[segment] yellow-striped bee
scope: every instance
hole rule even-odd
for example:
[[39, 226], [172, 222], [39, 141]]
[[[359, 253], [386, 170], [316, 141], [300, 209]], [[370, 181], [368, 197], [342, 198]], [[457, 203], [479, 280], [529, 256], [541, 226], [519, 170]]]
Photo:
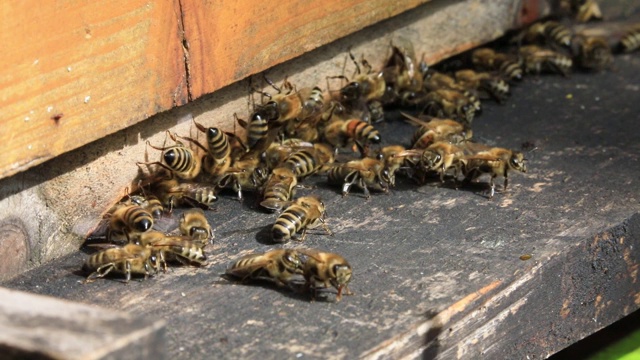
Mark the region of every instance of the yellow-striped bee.
[[619, 45], [619, 49], [621, 52], [628, 53], [635, 51], [640, 47], [640, 23], [636, 23], [627, 30], [620, 40]]
[[510, 85], [497, 74], [486, 72], [479, 72], [469, 69], [463, 69], [455, 72], [454, 76], [457, 82], [464, 87], [476, 91], [483, 92], [490, 97], [499, 103], [504, 102], [510, 95]]
[[315, 299], [319, 287], [327, 288], [331, 286], [337, 289], [336, 301], [341, 301], [343, 291], [345, 295], [354, 295], [348, 288], [348, 285], [351, 280], [353, 271], [351, 266], [343, 256], [334, 253], [326, 252], [314, 249], [306, 249], [299, 251], [308, 258], [304, 263], [302, 268], [305, 281], [305, 289], [313, 291], [312, 299]]
[[574, 45], [576, 49], [574, 54], [577, 64], [584, 69], [600, 71], [605, 69], [611, 66], [613, 62], [613, 55], [610, 47], [605, 38], [601, 37], [592, 36], [576, 35], [574, 38]]
[[465, 176], [464, 182], [468, 183], [476, 179], [485, 173], [490, 174], [490, 178], [491, 192], [489, 198], [493, 198], [495, 191], [494, 179], [499, 176], [504, 177], [504, 184], [503, 189], [506, 190], [508, 185], [508, 171], [511, 170], [523, 172], [527, 171], [524, 155], [520, 152], [498, 147], [490, 147], [485, 145], [474, 143], [466, 143], [463, 147], [464, 151], [469, 155], [464, 156], [462, 169]]
[[572, 33], [566, 26], [556, 21], [550, 20], [548, 21], [536, 22], [523, 31], [523, 33], [517, 38], [521, 38], [525, 43], [532, 44], [545, 44], [557, 49], [568, 48], [571, 46], [572, 38]]
[[516, 57], [507, 54], [495, 52], [494, 49], [486, 48], [479, 48], [473, 51], [471, 57], [473, 65], [479, 70], [484, 71], [496, 71], [503, 77], [511, 81], [520, 81], [523, 77], [523, 71], [519, 61]]
[[566, 77], [570, 74], [573, 63], [571, 58], [559, 52], [541, 47], [536, 45], [528, 45], [520, 48], [519, 53], [522, 59], [523, 65], [525, 72], [539, 74], [543, 72], [551, 72], [558, 73]]
[[243, 281], [250, 279], [254, 280], [259, 279], [271, 281], [280, 286], [287, 286], [291, 278], [297, 274], [302, 274], [302, 262], [297, 251], [292, 249], [275, 249], [264, 253], [246, 255], [233, 263], [226, 269], [226, 275], [239, 279]]
[[188, 237], [193, 240], [202, 242], [203, 244], [212, 243], [214, 238], [214, 233], [203, 211], [198, 208], [187, 210], [181, 215], [179, 222], [179, 227], [181, 234]]
[[342, 185], [342, 196], [346, 196], [349, 192], [352, 185], [354, 185], [363, 190], [365, 196], [368, 200], [370, 197], [369, 189], [384, 192], [388, 192], [389, 187], [395, 185], [395, 175], [385, 166], [385, 162], [379, 159], [367, 157], [362, 159], [349, 161], [335, 166], [328, 171], [328, 182], [332, 184]]
[[448, 119], [431, 118], [427, 119], [418, 118], [405, 113], [400, 113], [406, 118], [408, 122], [419, 127], [413, 135], [411, 142], [413, 149], [425, 149], [434, 142], [443, 141], [449, 142], [453, 144], [459, 144], [470, 140], [473, 133], [471, 129], [454, 120]]
[[270, 210], [280, 211], [285, 204], [289, 202], [294, 194], [297, 183], [297, 176], [292, 170], [286, 167], [277, 167], [271, 173], [265, 185], [263, 193], [263, 200], [260, 204], [261, 206]]
[[381, 142], [381, 137], [379, 131], [373, 126], [359, 119], [350, 119], [346, 120], [338, 119], [334, 119], [324, 129], [322, 138], [327, 143], [335, 147], [344, 148], [350, 145], [355, 144], [363, 155], [366, 155], [369, 144], [377, 144]]
[[[317, 196], [305, 196], [297, 199], [283, 211], [276, 221], [272, 228], [272, 238], [274, 242], [281, 243], [289, 241], [291, 239], [299, 241], [303, 241], [306, 236], [307, 230], [321, 226], [328, 234], [332, 235], [331, 230], [326, 226], [325, 221], [326, 211], [323, 203]], [[296, 238], [296, 233], [301, 233], [300, 239]]]
[[334, 152], [329, 145], [321, 143], [316, 143], [310, 148], [306, 148], [293, 152], [284, 162], [281, 166], [291, 170], [299, 180], [325, 169], [327, 165], [333, 163], [335, 159]]
[[210, 207], [217, 199], [217, 187], [201, 183], [181, 182], [174, 178], [167, 178], [150, 183], [150, 191], [158, 197], [164, 206], [171, 210], [178, 205], [187, 205], [193, 207], [198, 207], [209, 211]]
[[110, 212], [105, 215], [108, 219], [108, 224], [107, 239], [112, 242], [116, 242], [116, 235], [124, 236], [129, 243], [131, 241], [131, 237], [138, 233], [142, 233], [150, 230], [154, 223], [153, 215], [140, 206], [132, 204], [128, 205], [124, 204], [117, 204]]
[[408, 157], [414, 159], [413, 161], [420, 170], [427, 172], [438, 172], [441, 182], [444, 182], [444, 177], [447, 171], [452, 168], [454, 169], [454, 178], [456, 180], [463, 167], [465, 160], [465, 154], [463, 149], [459, 146], [446, 142], [439, 141], [432, 144], [425, 149], [414, 149], [399, 153], [395, 156], [402, 157]]
[[162, 151], [162, 162], [156, 162], [148, 163], [138, 162], [138, 165], [151, 165], [155, 164], [164, 168], [179, 178], [187, 180], [194, 179], [200, 172], [202, 165], [201, 159], [194, 150], [187, 147], [177, 139], [177, 135], [173, 135], [169, 133], [170, 138], [177, 144], [172, 146], [159, 148], [154, 146], [147, 142], [147, 145], [157, 150]]
[[[481, 103], [477, 96], [475, 94], [475, 89], [471, 89], [462, 85], [452, 76], [432, 70], [429, 70], [425, 73], [423, 86], [427, 93], [443, 89], [452, 90], [465, 96], [468, 102], [473, 105], [475, 112], [480, 112], [482, 108]], [[453, 97], [450, 94], [448, 98]]]
[[89, 283], [94, 281], [98, 278], [104, 277], [110, 273], [116, 273], [125, 275], [125, 283], [129, 282], [132, 274], [139, 274], [144, 275], [145, 280], [148, 276], [155, 274], [156, 263], [157, 259], [152, 253], [151, 249], [149, 248], [134, 244], [127, 244], [122, 247], [112, 247], [104, 249], [90, 256], [83, 265], [83, 270], [90, 273], [84, 283]]
[[222, 188], [230, 188], [237, 193], [237, 199], [242, 201], [242, 191], [256, 191], [262, 187], [268, 176], [268, 170], [265, 164], [261, 163], [260, 153], [255, 151], [251, 151], [235, 162], [232, 167], [228, 169], [226, 173], [219, 177], [215, 182], [217, 187]]

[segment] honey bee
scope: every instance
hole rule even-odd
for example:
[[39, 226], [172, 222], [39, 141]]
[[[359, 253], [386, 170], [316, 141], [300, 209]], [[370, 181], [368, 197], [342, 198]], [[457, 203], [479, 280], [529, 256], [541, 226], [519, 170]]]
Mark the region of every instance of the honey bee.
[[465, 152], [461, 147], [445, 142], [435, 142], [423, 150], [414, 149], [399, 153], [395, 156], [411, 156], [419, 159], [416, 165], [421, 167], [421, 170], [428, 172], [434, 171], [438, 173], [440, 177], [440, 181], [444, 183], [444, 177], [447, 171], [452, 168], [454, 169], [454, 179], [457, 179], [458, 175], [461, 171], [465, 160]]
[[369, 144], [377, 144], [381, 142], [381, 137], [379, 132], [374, 126], [356, 118], [347, 120], [336, 119], [331, 121], [325, 128], [323, 132], [323, 138], [325, 142], [335, 147], [345, 148], [352, 144], [356, 145], [362, 154], [367, 154], [367, 149]]
[[317, 290], [319, 286], [326, 288], [332, 286], [337, 289], [336, 301], [341, 301], [343, 292], [346, 295], [354, 295], [347, 287], [352, 277], [352, 267], [342, 256], [334, 253], [320, 251], [315, 249], [306, 249], [299, 251], [308, 258], [302, 266], [302, 270], [305, 281], [305, 288], [309, 290], [313, 289], [312, 300], [317, 296]]
[[233, 164], [233, 167], [229, 168], [227, 172], [221, 176], [216, 181], [216, 186], [220, 188], [230, 188], [237, 193], [237, 199], [242, 201], [242, 190], [256, 191], [262, 187], [268, 176], [268, 170], [266, 166], [260, 162], [261, 158], [258, 152], [252, 151], [247, 154]]
[[413, 135], [411, 142], [413, 149], [424, 149], [433, 143], [439, 141], [446, 141], [456, 145], [470, 140], [473, 133], [471, 129], [454, 120], [448, 119], [431, 118], [426, 121], [420, 118], [414, 117], [405, 113], [400, 113], [406, 118], [408, 122], [419, 127]]
[[[388, 169], [390, 174], [394, 174], [402, 167], [407, 165], [406, 159], [396, 155], [400, 154], [406, 151], [404, 147], [400, 145], [392, 145], [381, 148], [376, 158], [383, 161], [386, 169]], [[393, 175], [390, 176], [393, 178]]]
[[628, 53], [632, 52], [640, 48], [640, 24], [637, 23], [629, 28], [626, 32], [622, 37], [619, 44], [619, 48], [621, 52]]
[[147, 142], [147, 145], [157, 150], [162, 151], [162, 162], [156, 162], [148, 163], [138, 162], [137, 165], [151, 165], [156, 164], [166, 169], [179, 178], [187, 180], [194, 179], [200, 172], [202, 163], [201, 160], [193, 150], [187, 147], [181, 142], [177, 140], [177, 136], [169, 133], [170, 138], [177, 144], [172, 146], [159, 148], [154, 146]]
[[335, 158], [333, 150], [328, 145], [321, 143], [316, 143], [310, 148], [305, 148], [293, 153], [287, 158], [282, 166], [287, 168], [293, 172], [298, 179], [302, 179], [325, 169], [327, 165], [334, 162]]
[[[425, 75], [424, 83], [423, 85], [425, 90], [429, 92], [436, 91], [443, 89], [452, 90], [463, 95], [467, 98], [468, 102], [472, 104], [476, 112], [481, 112], [481, 103], [477, 96], [467, 87], [462, 86], [456, 79], [448, 75], [430, 69]], [[451, 99], [452, 95], [447, 96]]]
[[135, 194], [137, 195], [128, 195], [128, 200], [121, 204], [128, 205], [136, 205], [141, 207], [146, 210], [156, 219], [161, 217], [163, 212], [164, 212], [164, 208], [161, 202], [157, 197], [152, 195], [150, 196]]
[[498, 75], [487, 72], [478, 72], [468, 69], [463, 69], [455, 72], [454, 76], [457, 82], [464, 87], [476, 91], [482, 91], [499, 103], [504, 102], [510, 95], [510, 89], [509, 84]]
[[188, 237], [193, 240], [202, 242], [203, 244], [212, 243], [214, 238], [214, 233], [204, 213], [200, 208], [186, 210], [181, 216], [179, 222], [179, 227], [181, 234]]
[[596, 0], [570, 0], [570, 7], [573, 14], [575, 14], [575, 19], [579, 22], [587, 22], [593, 20], [601, 20], [603, 17], [600, 7]]
[[123, 204], [118, 204], [106, 215], [108, 218], [108, 226], [107, 239], [112, 242], [115, 242], [114, 235], [121, 235], [126, 237], [127, 241], [131, 242], [131, 236], [137, 233], [145, 232], [151, 229], [154, 223], [153, 217], [148, 211], [141, 207], [133, 204], [129, 205]]
[[156, 266], [156, 270], [160, 270], [161, 266], [166, 272], [167, 268], [167, 262], [178, 262], [184, 265], [193, 265], [198, 266], [206, 264], [206, 256], [203, 249], [206, 243], [204, 245], [199, 241], [192, 241], [190, 237], [178, 236], [169, 236], [160, 231], [153, 230], [139, 236], [139, 241], [140, 245], [151, 249], [157, 259]]
[[265, 185], [263, 196], [263, 200], [260, 204], [261, 206], [270, 210], [280, 211], [285, 203], [289, 202], [294, 194], [297, 183], [297, 178], [295, 173], [290, 169], [286, 167], [277, 167], [271, 173]]
[[[301, 94], [295, 90], [292, 84], [285, 78], [282, 88], [281, 88], [276, 85], [269, 79], [265, 77], [264, 78], [266, 82], [277, 91], [277, 95], [271, 95], [263, 92], [259, 92], [264, 96], [266, 96], [271, 99], [265, 104], [259, 107], [257, 111], [263, 114], [269, 123], [283, 124], [300, 116], [302, 112], [304, 100]], [[283, 87], [287, 91], [283, 92]]]
[[601, 37], [577, 35], [574, 39], [575, 46], [578, 48], [574, 50], [578, 65], [585, 69], [590, 69], [600, 71], [610, 67], [613, 61], [613, 56], [611, 50], [605, 38]]
[[424, 105], [423, 113], [432, 116], [443, 118], [453, 118], [466, 124], [471, 125], [477, 111], [473, 100], [460, 91], [448, 89], [439, 89], [434, 91], [430, 91], [420, 102]]
[[363, 190], [366, 199], [370, 199], [370, 194], [369, 189], [384, 192], [388, 192], [389, 186], [394, 186], [395, 182], [395, 175], [385, 165], [384, 161], [379, 159], [367, 157], [362, 159], [349, 161], [349, 162], [337, 165], [328, 171], [328, 183], [342, 185], [342, 197], [346, 196], [349, 192], [352, 184]]
[[423, 82], [423, 75], [426, 71], [426, 64], [422, 63], [417, 63], [413, 44], [408, 40], [404, 38], [398, 38], [393, 41], [391, 45], [392, 54], [385, 65], [383, 71], [386, 83], [388, 87], [392, 87], [394, 92], [399, 93], [403, 91], [421, 91]]
[[568, 48], [571, 46], [572, 36], [572, 32], [564, 25], [556, 21], [548, 20], [550, 21], [537, 22], [528, 27], [518, 38], [530, 44], [535, 43], [542, 43], [553, 47], [557, 49]]
[[519, 53], [522, 59], [525, 72], [539, 74], [545, 71], [558, 73], [565, 77], [569, 75], [573, 62], [571, 58], [556, 51], [540, 47], [536, 45], [528, 45], [520, 48]]
[[246, 128], [247, 144], [250, 149], [254, 149], [257, 147], [262, 147], [258, 144], [269, 143], [271, 142], [267, 141], [269, 134], [269, 125], [267, 117], [262, 110], [258, 107], [251, 116], [248, 122], [239, 118], [234, 113], [234, 117], [239, 125], [245, 129]]
[[308, 90], [301, 89], [300, 93], [304, 100], [302, 105], [301, 118], [308, 118], [316, 115], [321, 113], [325, 106], [325, 96], [324, 92], [320, 88], [316, 86], [310, 90], [307, 96], [302, 95]]
[[226, 275], [239, 279], [242, 281], [249, 279], [255, 280], [260, 279], [272, 281], [279, 286], [284, 286], [288, 285], [291, 278], [297, 274], [302, 274], [302, 262], [297, 251], [292, 249], [275, 249], [264, 253], [247, 255], [236, 261], [227, 268]]
[[[312, 229], [321, 226], [330, 235], [334, 235], [326, 225], [325, 220], [326, 213], [324, 203], [317, 196], [305, 196], [297, 199], [283, 211], [276, 221], [272, 228], [272, 238], [274, 242], [281, 243], [289, 241], [291, 239], [299, 241], [304, 241], [308, 229]], [[296, 238], [296, 233], [301, 233], [300, 239]]]
[[217, 187], [201, 183], [181, 182], [174, 178], [168, 178], [153, 182], [150, 186], [151, 192], [155, 194], [160, 200], [162, 204], [171, 210], [176, 206], [185, 204], [192, 207], [198, 207], [206, 210], [210, 210], [213, 203], [218, 200], [217, 195]]
[[129, 282], [132, 274], [143, 274], [145, 279], [149, 276], [155, 274], [155, 265], [157, 258], [152, 253], [151, 249], [149, 248], [134, 244], [127, 244], [122, 247], [113, 247], [104, 249], [90, 256], [83, 265], [83, 270], [90, 273], [84, 283], [89, 283], [105, 276], [112, 272], [125, 275], [124, 284]]
[[268, 169], [275, 169], [281, 165], [295, 152], [300, 150], [313, 148], [314, 144], [310, 142], [297, 139], [287, 139], [282, 142], [273, 142], [261, 155], [261, 161], [266, 165]]
[[507, 54], [495, 52], [493, 49], [487, 48], [478, 48], [472, 52], [471, 56], [473, 65], [478, 69], [484, 71], [496, 71], [503, 77], [511, 81], [520, 81], [523, 77], [523, 71], [518, 59]]
[[[195, 124], [198, 130], [206, 134], [207, 142], [206, 154], [202, 157], [202, 167], [206, 173], [214, 177], [223, 174], [231, 166], [232, 160], [231, 155], [232, 151], [232, 147], [229, 140], [230, 135], [218, 128], [214, 127], [207, 128], [200, 124], [194, 121]], [[189, 139], [196, 143], [195, 140]]]
[[463, 160], [462, 172], [465, 176], [464, 183], [469, 183], [486, 173], [490, 175], [491, 192], [489, 198], [493, 198], [495, 191], [494, 179], [498, 176], [504, 176], [504, 182], [503, 189], [506, 190], [508, 185], [508, 171], [512, 170], [526, 173], [526, 167], [524, 155], [520, 152], [498, 147], [490, 147], [485, 145], [473, 143], [466, 143], [464, 147], [465, 152], [471, 155], [466, 155]]

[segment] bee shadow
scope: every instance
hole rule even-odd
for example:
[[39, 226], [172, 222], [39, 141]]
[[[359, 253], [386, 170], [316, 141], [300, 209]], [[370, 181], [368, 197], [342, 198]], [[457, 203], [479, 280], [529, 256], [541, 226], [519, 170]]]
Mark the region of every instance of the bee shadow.
[[278, 244], [273, 241], [272, 233], [271, 230], [273, 226], [272, 224], [268, 224], [260, 229], [255, 235], [255, 238], [258, 243], [265, 245], [273, 245]]
[[309, 302], [311, 299], [311, 295], [304, 292], [304, 282], [294, 281], [293, 280], [289, 286], [277, 286], [274, 282], [264, 279], [249, 279], [243, 281], [225, 274], [220, 274], [220, 278], [225, 280], [220, 280], [213, 282], [217, 285], [238, 285], [263, 288], [276, 291], [289, 298], [296, 300]]

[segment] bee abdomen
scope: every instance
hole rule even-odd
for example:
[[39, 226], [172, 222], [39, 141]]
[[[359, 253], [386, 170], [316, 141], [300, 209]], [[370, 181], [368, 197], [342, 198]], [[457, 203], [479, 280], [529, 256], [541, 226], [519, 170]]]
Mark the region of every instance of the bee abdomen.
[[218, 160], [218, 161], [222, 160], [227, 159], [231, 152], [231, 149], [228, 140], [227, 135], [218, 128], [209, 128], [208, 132], [209, 146], [209, 150], [214, 159]]
[[354, 119], [355, 120], [350, 120], [348, 124], [346, 124], [346, 131], [349, 136], [356, 141], [360, 142], [364, 142], [379, 143], [381, 140], [379, 132], [371, 125], [365, 122], [360, 120]]
[[303, 222], [306, 215], [304, 211], [297, 207], [290, 207], [283, 213], [280, 216], [276, 221], [272, 229], [273, 242], [285, 242], [298, 232], [304, 225]]
[[167, 165], [173, 170], [177, 172], [185, 172], [191, 169], [195, 160], [192, 151], [186, 148], [176, 147], [165, 151], [163, 157]]
[[247, 131], [248, 143], [249, 147], [253, 147], [261, 140], [267, 136], [268, 130], [268, 120], [257, 113], [254, 113], [248, 125]]
[[293, 153], [289, 156], [285, 162], [284, 166], [288, 168], [298, 177], [304, 177], [309, 175], [315, 172], [317, 165], [314, 157], [312, 153], [308, 151], [304, 150]]

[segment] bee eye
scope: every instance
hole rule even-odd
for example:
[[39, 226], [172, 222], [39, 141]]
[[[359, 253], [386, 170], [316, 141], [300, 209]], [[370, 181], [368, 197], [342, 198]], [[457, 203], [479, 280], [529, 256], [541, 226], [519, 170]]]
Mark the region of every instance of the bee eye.
[[437, 154], [435, 159], [436, 161], [437, 162], [441, 161], [441, 155], [438, 154], [438, 156]]

